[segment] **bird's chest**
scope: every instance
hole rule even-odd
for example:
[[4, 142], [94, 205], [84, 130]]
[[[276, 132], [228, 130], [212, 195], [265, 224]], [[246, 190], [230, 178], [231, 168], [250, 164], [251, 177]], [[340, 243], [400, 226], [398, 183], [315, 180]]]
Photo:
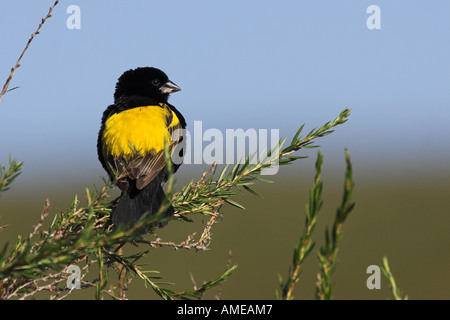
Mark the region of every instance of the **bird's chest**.
[[103, 139], [105, 150], [109, 155], [116, 156], [125, 156], [133, 154], [135, 152], [145, 155], [150, 153], [155, 154], [164, 149], [164, 143], [165, 139], [170, 140], [167, 121], [172, 112], [166, 108], [158, 106], [147, 106], [143, 107], [139, 107], [127, 110], [114, 114], [107, 119], [103, 135]]

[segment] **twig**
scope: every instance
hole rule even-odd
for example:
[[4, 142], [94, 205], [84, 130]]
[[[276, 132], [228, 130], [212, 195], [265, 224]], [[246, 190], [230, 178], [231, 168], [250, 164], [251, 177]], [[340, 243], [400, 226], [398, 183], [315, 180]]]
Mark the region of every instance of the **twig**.
[[331, 282], [331, 277], [337, 263], [338, 243], [342, 236], [342, 230], [343, 224], [346, 219], [355, 206], [355, 202], [351, 202], [352, 194], [354, 187], [354, 182], [352, 178], [352, 166], [347, 148], [345, 151], [346, 161], [346, 171], [345, 176], [344, 191], [340, 207], [337, 210], [332, 230], [330, 233], [327, 227], [325, 233], [325, 245], [321, 247], [318, 253], [320, 272], [317, 277], [318, 281], [316, 284], [316, 298], [322, 300], [331, 300], [333, 297], [333, 286]]
[[50, 202], [48, 198], [46, 198], [46, 202], [44, 206], [44, 208], [41, 214], [40, 220], [36, 226], [34, 226], [34, 228], [32, 232], [30, 233], [29, 237], [30, 239], [34, 236], [38, 234], [38, 230], [42, 227], [45, 219], [48, 215], [48, 212], [50, 208]]
[[0, 104], [3, 100], [1, 98], [8, 90], [9, 85], [14, 75], [16, 69], [20, 67], [20, 62], [25, 53], [28, 49], [31, 43], [34, 38], [39, 32], [46, 20], [50, 18], [52, 16], [51, 13], [55, 7], [59, 2], [59, 0], [56, 0], [54, 4], [50, 7], [48, 12], [46, 16], [45, 17], [41, 19], [41, 22], [38, 27], [36, 31], [32, 34], [27, 43], [24, 49], [18, 59], [14, 67], [12, 68], [10, 73], [5, 83], [1, 92], [0, 93]]
[[152, 247], [160, 247], [167, 246], [172, 247], [177, 250], [180, 249], [195, 249], [199, 251], [203, 251], [208, 250], [207, 245], [206, 247], [202, 241], [203, 240], [196, 241], [198, 242], [193, 242], [193, 239], [196, 233], [195, 232], [187, 236], [186, 240], [180, 243], [171, 242], [163, 241], [159, 238], [155, 240], [151, 241], [143, 240], [136, 240], [133, 242], [137, 243], [141, 243], [150, 245]]
[[385, 255], [382, 259], [383, 264], [381, 269], [383, 273], [388, 280], [390, 284], [391, 290], [395, 300], [407, 300], [409, 296], [403, 296], [403, 295], [400, 290], [397, 286], [396, 282], [392, 273], [389, 266], [388, 260], [386, 256]]
[[[226, 266], [226, 270], [229, 270], [231, 268], [232, 264], [232, 250], [230, 249], [228, 254], [228, 258]], [[221, 284], [219, 288], [217, 294], [216, 292], [215, 298], [216, 300], [220, 300], [221, 292], [222, 294], [223, 285], [226, 281], [226, 278]]]

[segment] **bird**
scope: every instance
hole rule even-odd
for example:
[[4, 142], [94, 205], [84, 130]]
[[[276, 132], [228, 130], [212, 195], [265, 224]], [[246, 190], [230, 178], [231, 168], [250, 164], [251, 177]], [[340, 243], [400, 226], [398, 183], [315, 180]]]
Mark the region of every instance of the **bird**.
[[[112, 212], [112, 223], [117, 226], [124, 225], [132, 227], [139, 221], [144, 214], [153, 215], [157, 214], [166, 197], [162, 185], [168, 178], [168, 171], [165, 158], [165, 142], [172, 154], [172, 168], [175, 173], [182, 164], [184, 150], [181, 146], [185, 136], [183, 131], [186, 127], [185, 117], [172, 105], [168, 101], [169, 95], [181, 90], [163, 71], [154, 67], [139, 67], [124, 72], [117, 80], [114, 95], [114, 103], [106, 108], [102, 116], [97, 142], [98, 159], [112, 181], [116, 181], [121, 193]], [[171, 217], [174, 213], [174, 209], [170, 204], [165, 212], [161, 213], [162, 217]], [[162, 222], [154, 222], [153, 225], [160, 228], [166, 225], [168, 221], [164, 218]], [[173, 161], [174, 152], [180, 160]]]

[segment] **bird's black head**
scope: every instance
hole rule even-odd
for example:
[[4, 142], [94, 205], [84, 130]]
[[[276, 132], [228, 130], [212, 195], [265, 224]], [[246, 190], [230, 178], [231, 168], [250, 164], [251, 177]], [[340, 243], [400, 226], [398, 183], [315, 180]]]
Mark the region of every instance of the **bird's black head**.
[[169, 80], [166, 74], [162, 71], [156, 68], [150, 67], [142, 67], [140, 68], [132, 69], [125, 72], [120, 76], [117, 82], [114, 97], [115, 102], [122, 97], [141, 96], [154, 99], [158, 102], [167, 102], [169, 94], [181, 90], [179, 87]]

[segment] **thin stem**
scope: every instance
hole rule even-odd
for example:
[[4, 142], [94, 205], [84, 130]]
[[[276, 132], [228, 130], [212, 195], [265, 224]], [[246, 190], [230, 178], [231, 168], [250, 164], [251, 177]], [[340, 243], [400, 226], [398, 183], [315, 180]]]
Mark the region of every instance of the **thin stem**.
[[46, 20], [50, 18], [52, 16], [51, 14], [56, 5], [59, 3], [59, 0], [56, 0], [54, 4], [50, 7], [48, 12], [46, 16], [42, 19], [36, 31], [32, 34], [27, 43], [24, 49], [18, 59], [14, 67], [12, 68], [10, 73], [5, 83], [1, 92], [0, 93], [0, 104], [2, 101], [1, 97], [8, 91], [9, 84], [13, 77], [16, 70], [16, 69], [20, 67], [20, 62], [25, 53], [28, 49], [32, 41], [37, 34], [39, 34], [40, 30], [44, 24]]

